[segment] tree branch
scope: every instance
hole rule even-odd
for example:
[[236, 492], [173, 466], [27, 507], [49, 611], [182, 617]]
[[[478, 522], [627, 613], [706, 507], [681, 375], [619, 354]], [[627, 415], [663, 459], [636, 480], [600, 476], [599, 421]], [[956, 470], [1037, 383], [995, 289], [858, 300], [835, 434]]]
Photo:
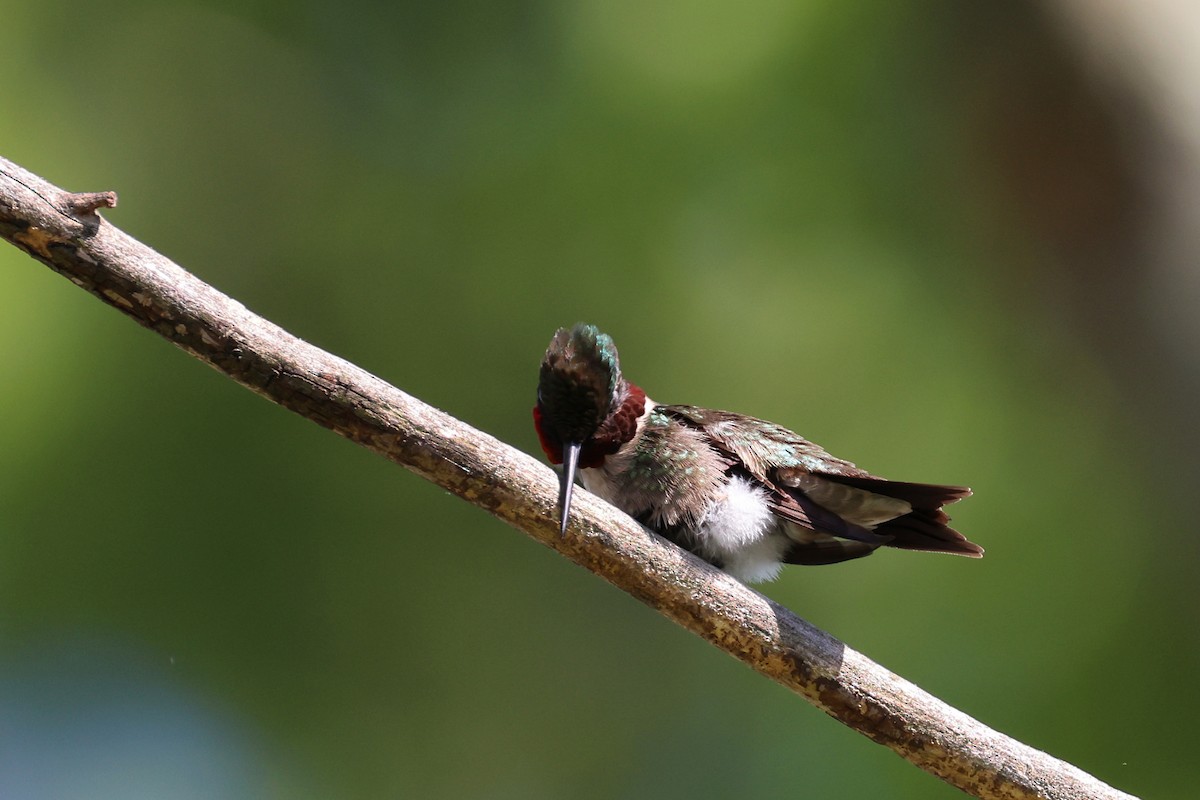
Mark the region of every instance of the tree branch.
[[95, 210], [116, 205], [114, 193], [71, 194], [0, 158], [0, 236], [113, 307], [257, 393], [380, 454], [477, 505], [606, 580], [770, 678], [795, 691], [828, 714], [945, 781], [979, 798], [1079, 800], [1129, 798], [1076, 768], [992, 730], [895, 675], [785, 609], [663, 539], [650, 534], [630, 518], [584, 491], [576, 496], [569, 535], [559, 538], [556, 515], [557, 481], [551, 470], [536, 460], [410, 396], [352, 364], [292, 336], [101, 219]]

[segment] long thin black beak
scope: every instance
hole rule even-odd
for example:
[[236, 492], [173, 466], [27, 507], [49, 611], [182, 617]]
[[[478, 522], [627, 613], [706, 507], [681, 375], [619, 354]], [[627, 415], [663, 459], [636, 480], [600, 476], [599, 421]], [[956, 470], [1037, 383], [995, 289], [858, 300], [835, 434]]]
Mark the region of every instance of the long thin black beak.
[[563, 445], [563, 461], [560, 482], [559, 507], [561, 523], [560, 536], [565, 536], [569, 517], [569, 511], [576, 471], [582, 445], [581, 443], [568, 443]]

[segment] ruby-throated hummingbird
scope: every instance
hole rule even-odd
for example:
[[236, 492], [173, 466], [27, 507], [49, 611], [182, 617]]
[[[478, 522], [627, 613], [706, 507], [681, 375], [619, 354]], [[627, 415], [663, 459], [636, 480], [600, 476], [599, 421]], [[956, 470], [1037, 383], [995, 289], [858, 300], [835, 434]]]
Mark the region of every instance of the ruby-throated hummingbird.
[[972, 494], [969, 488], [890, 481], [867, 473], [779, 425], [739, 414], [684, 405], [659, 405], [622, 376], [613, 339], [590, 324], [556, 331], [541, 365], [534, 419], [541, 446], [553, 464], [562, 464], [559, 503], [561, 530], [565, 535], [576, 472], [585, 487], [665, 537], [745, 582], [775, 579], [783, 564], [828, 564], [864, 556], [883, 546], [981, 557], [984, 550], [950, 527], [942, 507]]

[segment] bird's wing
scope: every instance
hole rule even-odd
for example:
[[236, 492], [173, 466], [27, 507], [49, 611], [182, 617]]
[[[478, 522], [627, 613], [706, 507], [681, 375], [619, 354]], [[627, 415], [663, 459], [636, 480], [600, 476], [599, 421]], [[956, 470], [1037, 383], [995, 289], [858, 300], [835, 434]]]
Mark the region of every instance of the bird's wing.
[[950, 519], [940, 508], [971, 494], [968, 488], [892, 481], [874, 476], [777, 424], [733, 413], [688, 406], [659, 407], [683, 423], [702, 430], [714, 447], [727, 456], [732, 470], [747, 474], [767, 490], [773, 513], [790, 522], [789, 534], [804, 548], [813, 552], [799, 554], [820, 558], [817, 552], [831, 547], [833, 542], [805, 541], [808, 531], [852, 540], [869, 548], [834, 560], [860, 556], [881, 545], [979, 556], [983, 550], [946, 525]]
[[729, 472], [738, 472], [749, 476], [766, 490], [773, 513], [809, 531], [827, 533], [877, 546], [889, 541], [890, 537], [876, 534], [863, 524], [839, 513], [837, 503], [821, 503], [820, 491], [815, 498], [809, 494], [818, 488], [816, 480], [802, 485], [797, 477], [842, 474], [849, 476], [868, 476], [850, 462], [835, 458], [818, 446], [789, 430], [773, 423], [733, 413], [690, 406], [661, 406], [657, 408], [685, 425], [702, 431], [713, 447], [726, 458]]
[[774, 423], [734, 413], [681, 405], [657, 407], [688, 426], [700, 429], [720, 448], [738, 459], [746, 472], [761, 480], [766, 480], [770, 472], [780, 467], [799, 467], [814, 473], [869, 477], [868, 473], [858, 468], [851, 462], [836, 458], [817, 445], [788, 429]]

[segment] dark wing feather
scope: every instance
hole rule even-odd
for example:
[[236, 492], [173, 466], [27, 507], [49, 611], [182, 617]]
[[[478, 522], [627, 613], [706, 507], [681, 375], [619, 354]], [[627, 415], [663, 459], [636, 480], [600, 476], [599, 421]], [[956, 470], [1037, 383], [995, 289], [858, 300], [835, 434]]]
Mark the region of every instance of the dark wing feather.
[[849, 541], [829, 536], [819, 539], [796, 543], [784, 554], [783, 561], [790, 564], [809, 565], [822, 565], [842, 562], [870, 555], [878, 546], [855, 541]]
[[906, 500], [916, 508], [936, 508], [956, 502], [971, 495], [971, 489], [965, 487], [893, 481], [865, 474], [858, 476], [839, 475], [827, 477], [839, 483], [865, 489], [877, 493]]
[[789, 490], [783, 487], [768, 485], [771, 492], [769, 503], [773, 513], [791, 522], [809, 530], [822, 532], [868, 544], [873, 548], [890, 542], [891, 536], [873, 531], [869, 528], [854, 523], [816, 503], [803, 492], [798, 490]]

